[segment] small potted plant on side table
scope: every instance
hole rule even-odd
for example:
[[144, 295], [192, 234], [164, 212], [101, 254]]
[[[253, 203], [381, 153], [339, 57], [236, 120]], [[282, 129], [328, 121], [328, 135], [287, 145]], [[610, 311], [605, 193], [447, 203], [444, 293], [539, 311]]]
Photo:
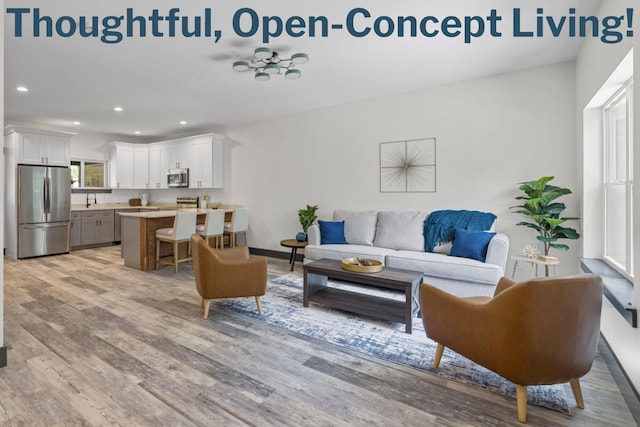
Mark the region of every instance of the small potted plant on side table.
[[306, 209], [299, 209], [298, 214], [299, 220], [302, 227], [302, 232], [297, 233], [296, 240], [302, 242], [307, 240], [307, 232], [308, 228], [317, 218], [316, 212], [318, 209], [318, 205], [310, 206], [312, 205], [307, 205]]
[[[527, 196], [518, 196], [515, 200], [524, 200], [522, 205], [512, 207], [518, 213], [526, 215], [532, 218], [533, 222], [520, 222], [515, 225], [530, 227], [538, 232], [537, 240], [544, 244], [544, 257], [538, 257], [544, 260], [549, 260], [549, 250], [553, 248], [559, 250], [568, 250], [570, 246], [556, 242], [560, 239], [578, 239], [580, 236], [576, 230], [561, 225], [566, 221], [580, 219], [576, 217], [567, 217], [561, 218], [560, 214], [567, 208], [564, 203], [556, 201], [559, 197], [573, 193], [570, 189], [547, 184], [555, 177], [547, 176], [534, 181], [520, 183], [519, 189], [524, 192]], [[545, 276], [548, 276], [548, 266], [545, 266]]]

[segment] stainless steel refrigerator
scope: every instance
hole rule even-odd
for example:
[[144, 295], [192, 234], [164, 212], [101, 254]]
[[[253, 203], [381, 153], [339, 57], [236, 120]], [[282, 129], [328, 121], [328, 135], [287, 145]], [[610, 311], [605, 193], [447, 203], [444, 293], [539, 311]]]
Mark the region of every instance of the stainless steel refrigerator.
[[70, 211], [71, 185], [69, 168], [40, 166], [19, 165], [17, 171], [18, 246], [18, 258], [24, 258], [65, 253], [69, 251]]

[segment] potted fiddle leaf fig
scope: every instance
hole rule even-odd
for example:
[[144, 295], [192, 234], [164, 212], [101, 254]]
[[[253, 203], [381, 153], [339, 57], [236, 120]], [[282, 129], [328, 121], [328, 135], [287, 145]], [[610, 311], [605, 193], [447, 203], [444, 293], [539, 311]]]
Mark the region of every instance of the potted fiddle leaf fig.
[[548, 176], [532, 181], [520, 183], [519, 189], [526, 194], [515, 199], [522, 200], [524, 204], [511, 207], [515, 212], [530, 217], [532, 221], [523, 221], [516, 224], [534, 229], [538, 232], [537, 240], [544, 243], [544, 255], [548, 257], [550, 248], [560, 250], [568, 250], [569, 246], [562, 243], [557, 243], [559, 239], [577, 239], [581, 237], [575, 229], [563, 226], [566, 221], [580, 219], [576, 217], [561, 217], [561, 213], [567, 208], [564, 203], [557, 201], [559, 197], [573, 193], [570, 189], [547, 184], [555, 177]]
[[296, 235], [296, 240], [303, 242], [307, 240], [307, 233], [308, 227], [312, 225], [317, 218], [316, 212], [318, 209], [317, 205], [312, 206], [308, 204], [305, 209], [298, 209], [298, 217], [303, 231]]

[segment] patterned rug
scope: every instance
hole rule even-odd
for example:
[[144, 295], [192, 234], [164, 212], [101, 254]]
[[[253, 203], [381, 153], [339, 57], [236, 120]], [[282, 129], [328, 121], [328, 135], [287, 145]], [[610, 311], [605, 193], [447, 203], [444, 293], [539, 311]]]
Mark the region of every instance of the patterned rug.
[[[509, 396], [515, 399], [516, 393], [515, 385], [496, 374], [478, 365], [446, 348], [439, 367], [433, 370], [432, 365], [436, 347], [435, 343], [426, 337], [421, 319], [413, 318], [413, 334], [405, 334], [403, 324], [383, 321], [332, 309], [313, 303], [307, 308], [302, 306], [303, 280], [298, 274], [291, 273], [272, 280], [268, 283], [266, 295], [261, 299], [263, 312], [262, 316], [257, 314], [254, 298], [242, 298], [216, 301], [215, 304], [231, 310], [301, 334], [419, 369], [453, 380], [482, 387], [495, 393]], [[551, 386], [528, 386], [528, 403], [537, 405], [570, 414], [567, 398], [562, 384]], [[387, 297], [402, 300], [404, 296], [391, 293], [384, 290], [373, 290], [369, 287], [360, 287], [345, 283], [330, 281], [329, 285], [370, 294], [377, 293]]]

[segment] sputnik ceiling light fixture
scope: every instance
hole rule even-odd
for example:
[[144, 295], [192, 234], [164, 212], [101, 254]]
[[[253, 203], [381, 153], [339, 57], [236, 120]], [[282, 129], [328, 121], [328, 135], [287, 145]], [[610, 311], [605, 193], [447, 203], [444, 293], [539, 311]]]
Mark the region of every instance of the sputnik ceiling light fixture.
[[285, 78], [294, 80], [301, 78], [301, 71], [294, 67], [309, 62], [309, 55], [305, 53], [295, 53], [289, 58], [281, 58], [278, 53], [267, 47], [261, 47], [254, 50], [254, 58], [250, 61], [242, 60], [233, 62], [233, 70], [242, 72], [250, 70], [254, 70], [254, 78], [259, 81], [269, 81], [271, 74], [284, 74]]

